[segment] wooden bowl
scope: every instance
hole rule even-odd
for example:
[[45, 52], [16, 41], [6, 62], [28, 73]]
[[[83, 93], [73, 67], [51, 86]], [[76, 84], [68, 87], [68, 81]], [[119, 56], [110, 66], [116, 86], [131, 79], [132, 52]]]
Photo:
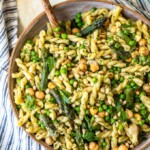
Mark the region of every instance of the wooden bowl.
[[[19, 57], [20, 52], [26, 40], [33, 38], [36, 35], [43, 29], [46, 29], [46, 22], [48, 22], [47, 16], [46, 16], [45, 12], [43, 12], [35, 18], [28, 26], [20, 36], [11, 56], [10, 62], [9, 65], [8, 82], [9, 94], [10, 99], [13, 110], [17, 118], [18, 118], [18, 111], [14, 101], [14, 97], [13, 90], [15, 86], [15, 78], [14, 80], [11, 76], [11, 74], [17, 71], [17, 66], [15, 62], [15, 58]], [[89, 10], [93, 7], [102, 8], [115, 9], [118, 4], [113, 3], [105, 0], [73, 0], [69, 1], [66, 1], [58, 4], [54, 6], [54, 11], [56, 15], [59, 20], [65, 20], [70, 19], [74, 17], [76, 13], [81, 12], [88, 10]], [[134, 11], [130, 9], [120, 5], [123, 9], [123, 14], [127, 17], [136, 20], [140, 19], [141, 20], [150, 27], [150, 21], [145, 18], [145, 17]], [[150, 133], [148, 136], [148, 139], [143, 142], [142, 142], [137, 146], [133, 149], [136, 150], [143, 150], [150, 145]], [[41, 140], [36, 140], [35, 136], [32, 134], [30, 134], [28, 133], [29, 136], [37, 142], [46, 148], [52, 150], [53, 148], [49, 146], [44, 142]], [[25, 129], [24, 126], [23, 129]]]

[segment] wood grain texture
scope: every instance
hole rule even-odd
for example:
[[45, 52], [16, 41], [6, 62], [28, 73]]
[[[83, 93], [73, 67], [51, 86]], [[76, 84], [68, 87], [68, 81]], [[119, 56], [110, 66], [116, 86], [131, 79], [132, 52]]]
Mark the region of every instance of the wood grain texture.
[[53, 28], [55, 28], [59, 26], [58, 21], [54, 13], [53, 12], [52, 7], [49, 1], [50, 0], [41, 0], [43, 7], [49, 20], [49, 21]]
[[[33, 20], [20, 36], [11, 56], [10, 62], [9, 64], [8, 81], [9, 95], [12, 107], [15, 114], [18, 119], [18, 111], [16, 106], [14, 102], [14, 99], [13, 90], [15, 86], [15, 81], [11, 76], [12, 73], [17, 71], [17, 66], [15, 62], [15, 58], [19, 57], [20, 52], [26, 40], [32, 38], [39, 33], [42, 29], [46, 29], [46, 22], [48, 22], [48, 20], [45, 12], [43, 12]], [[56, 17], [57, 15], [58, 20], [65, 20], [70, 19], [74, 17], [76, 13], [84, 11], [89, 10], [93, 7], [106, 8], [111, 9], [109, 10], [116, 8], [117, 5], [119, 5], [112, 2], [109, 2], [105, 0], [72, 0], [70, 1], [63, 2], [58, 4], [53, 7], [53, 12], [54, 10]], [[150, 27], [150, 21], [143, 16], [136, 12], [130, 9], [120, 5], [123, 9], [123, 15], [127, 17], [136, 20], [140, 19], [141, 20]], [[133, 149], [134, 150], [143, 150], [150, 145], [150, 134], [148, 134], [148, 139], [143, 142], [139, 143], [140, 144]], [[36, 140], [34, 135], [33, 134], [29, 134], [33, 139], [46, 148], [50, 150], [52, 150], [52, 147], [50, 147], [41, 140]]]

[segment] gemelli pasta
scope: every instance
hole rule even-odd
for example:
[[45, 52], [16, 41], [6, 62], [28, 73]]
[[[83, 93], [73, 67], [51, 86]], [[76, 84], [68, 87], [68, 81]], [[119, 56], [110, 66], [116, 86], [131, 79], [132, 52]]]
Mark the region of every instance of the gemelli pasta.
[[150, 52], [150, 31], [146, 24], [139, 20], [135, 21], [127, 18], [123, 16], [121, 6], [111, 11], [104, 8], [93, 8], [86, 12], [76, 14], [75, 18], [71, 20], [60, 21], [60, 27], [53, 29], [49, 23], [47, 25], [47, 30], [43, 30], [31, 40], [27, 40], [21, 50], [20, 57], [15, 60], [18, 67], [18, 71], [12, 74], [12, 78], [16, 78], [16, 84], [14, 90], [14, 100], [18, 108], [19, 114], [18, 126], [24, 126], [27, 132], [35, 135], [36, 139], [44, 141], [55, 149], [68, 150], [118, 150], [126, 150], [134, 148], [139, 143], [141, 138], [145, 136], [147, 132], [150, 132], [150, 59], [149, 50]]

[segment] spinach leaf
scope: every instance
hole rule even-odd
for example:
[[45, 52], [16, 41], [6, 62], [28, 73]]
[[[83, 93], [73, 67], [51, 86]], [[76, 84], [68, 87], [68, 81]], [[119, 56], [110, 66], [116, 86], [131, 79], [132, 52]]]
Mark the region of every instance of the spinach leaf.
[[125, 111], [121, 111], [121, 113], [119, 119], [124, 122], [125, 120], [126, 122], [127, 116], [127, 115]]
[[83, 137], [83, 138], [89, 142], [96, 141], [100, 139], [98, 138], [97, 138], [94, 132], [89, 130], [90, 131], [87, 131]]

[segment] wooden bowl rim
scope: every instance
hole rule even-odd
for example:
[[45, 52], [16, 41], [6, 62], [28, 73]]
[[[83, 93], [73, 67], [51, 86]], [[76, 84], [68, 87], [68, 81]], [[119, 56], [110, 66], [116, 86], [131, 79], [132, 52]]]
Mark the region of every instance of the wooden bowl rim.
[[[14, 102], [13, 97], [11, 97], [11, 93], [14, 91], [11, 91], [10, 87], [11, 83], [10, 78], [11, 80], [11, 68], [12, 70], [11, 64], [14, 59], [14, 55], [17, 49], [18, 45], [20, 41], [24, 36], [26, 32], [30, 30], [31, 27], [37, 23], [40, 18], [46, 15], [44, 11], [42, 12], [32, 20], [20, 35], [16, 43], [14, 48], [13, 49], [10, 59], [8, 71], [8, 88], [9, 92], [8, 90], [9, 97], [13, 111], [18, 120], [18, 111], [15, 110], [17, 110], [16, 105]], [[150, 21], [143, 15], [123, 5], [115, 3], [116, 2], [112, 2], [107, 0], [93, 0], [92, 2], [100, 2], [105, 3], [109, 5], [112, 5], [119, 6], [125, 10], [126, 10], [132, 13], [133, 14], [135, 15], [133, 16], [138, 16], [142, 21], [150, 27]], [[39, 144], [48, 149], [53, 150], [53, 148], [41, 140], [38, 140], [36, 139], [34, 134], [31, 134], [26, 131], [24, 126], [22, 126], [22, 127], [27, 134], [34, 140]], [[65, 4], [76, 2], [90, 2], [92, 1], [90, 0], [66, 0], [64, 1], [59, 3], [53, 6], [53, 8], [56, 8]], [[143, 149], [148, 147], [150, 144], [149, 142], [148, 144], [147, 144], [143, 147], [142, 147]]]

